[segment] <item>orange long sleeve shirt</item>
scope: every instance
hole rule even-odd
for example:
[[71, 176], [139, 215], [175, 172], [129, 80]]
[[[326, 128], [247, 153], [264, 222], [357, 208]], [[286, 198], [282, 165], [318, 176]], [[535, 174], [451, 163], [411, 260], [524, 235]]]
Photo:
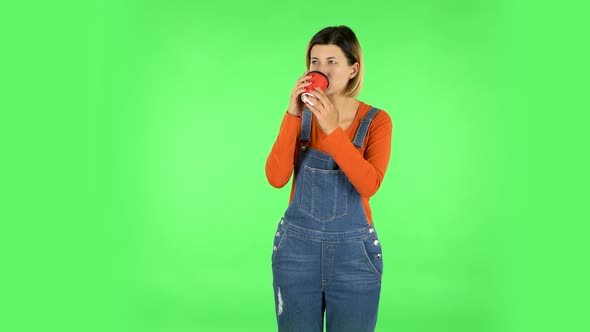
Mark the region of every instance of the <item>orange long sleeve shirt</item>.
[[[393, 124], [389, 115], [383, 110], [377, 113], [371, 124], [362, 149], [356, 148], [352, 142], [362, 119], [373, 107], [361, 101], [356, 116], [350, 127], [345, 130], [338, 128], [329, 135], [325, 134], [318, 124], [314, 116], [312, 121], [311, 140], [310, 146], [325, 153], [330, 154], [340, 168], [347, 176], [351, 183], [360, 194], [369, 224], [373, 223], [369, 200], [378, 190], [383, 180], [390, 159]], [[301, 117], [297, 117], [285, 112], [278, 136], [267, 159], [265, 169], [267, 178], [270, 184], [277, 188], [282, 188], [287, 184], [294, 170], [294, 164], [298, 157], [300, 143]], [[293, 198], [295, 187], [295, 178], [292, 185], [289, 203]]]

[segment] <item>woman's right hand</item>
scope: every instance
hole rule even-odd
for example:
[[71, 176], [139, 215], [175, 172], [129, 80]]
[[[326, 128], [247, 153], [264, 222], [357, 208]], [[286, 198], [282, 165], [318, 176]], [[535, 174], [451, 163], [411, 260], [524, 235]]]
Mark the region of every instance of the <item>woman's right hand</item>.
[[302, 113], [304, 104], [300, 97], [304, 91], [306, 87], [310, 85], [313, 82], [307, 81], [313, 76], [308, 75], [309, 71], [306, 71], [297, 81], [294, 88], [291, 93], [290, 98], [289, 106], [287, 112], [292, 115], [299, 117]]

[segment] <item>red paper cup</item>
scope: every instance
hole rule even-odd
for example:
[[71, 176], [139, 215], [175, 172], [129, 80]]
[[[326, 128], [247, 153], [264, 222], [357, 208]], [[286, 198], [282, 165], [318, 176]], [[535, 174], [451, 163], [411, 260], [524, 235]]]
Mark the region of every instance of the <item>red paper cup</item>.
[[314, 104], [309, 97], [315, 97], [312, 92], [316, 88], [314, 87], [319, 87], [323, 91], [325, 91], [329, 85], [329, 81], [327, 76], [323, 73], [319, 71], [312, 71], [307, 74], [312, 76], [310, 80], [308, 80], [312, 82], [304, 91], [301, 96], [301, 100], [305, 103], [314, 106]]

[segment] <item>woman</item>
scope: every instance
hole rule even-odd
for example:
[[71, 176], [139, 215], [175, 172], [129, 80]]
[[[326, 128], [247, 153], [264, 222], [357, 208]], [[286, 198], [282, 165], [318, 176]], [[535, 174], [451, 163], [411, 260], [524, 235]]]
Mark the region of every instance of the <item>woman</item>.
[[[283, 118], [279, 133], [266, 162], [266, 177], [272, 186], [280, 188], [287, 184], [292, 173], [294, 177], [289, 206], [279, 224], [274, 241], [272, 262], [276, 312], [279, 331], [300, 331], [305, 332], [322, 331], [325, 312], [327, 332], [346, 332], [375, 331], [383, 265], [381, 249], [373, 223], [368, 199], [379, 189], [389, 162], [393, 122], [388, 114], [356, 99], [362, 86], [364, 66], [361, 50], [355, 34], [346, 26], [324, 28], [311, 39], [307, 49], [306, 63], [308, 71], [298, 79], [291, 93], [289, 107]], [[301, 102], [300, 96], [309, 83], [309, 71], [322, 71], [329, 79], [329, 85], [325, 92], [318, 89], [313, 91], [313, 105]]]

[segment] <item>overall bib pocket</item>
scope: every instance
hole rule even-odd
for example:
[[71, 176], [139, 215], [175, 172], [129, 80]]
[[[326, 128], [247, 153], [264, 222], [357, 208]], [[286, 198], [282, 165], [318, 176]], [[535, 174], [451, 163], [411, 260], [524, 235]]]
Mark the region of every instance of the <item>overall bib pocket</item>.
[[302, 174], [302, 182], [301, 195], [299, 199], [299, 209], [306, 214], [318, 221], [325, 222], [347, 215], [349, 184], [348, 180], [344, 172], [340, 170], [326, 170], [304, 166]]

